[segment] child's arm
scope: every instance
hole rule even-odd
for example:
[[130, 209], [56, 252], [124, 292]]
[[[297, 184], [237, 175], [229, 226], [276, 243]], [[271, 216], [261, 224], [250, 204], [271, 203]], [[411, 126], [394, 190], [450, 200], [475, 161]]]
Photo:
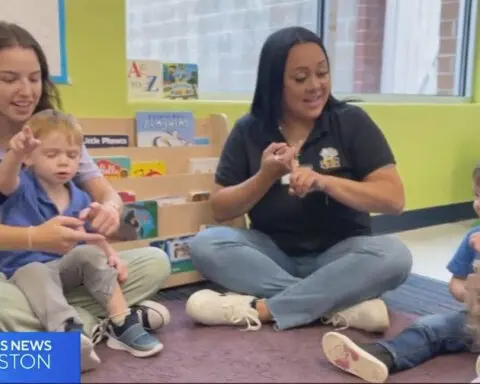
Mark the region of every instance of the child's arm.
[[18, 187], [20, 183], [19, 174], [25, 157], [33, 151], [40, 143], [40, 141], [34, 138], [32, 133], [29, 127], [25, 127], [10, 140], [10, 149], [6, 154], [4, 158], [0, 163], [0, 193], [7, 196], [12, 195]]
[[455, 299], [460, 302], [464, 303], [466, 298], [466, 284], [467, 280], [461, 277], [453, 276], [452, 277], [449, 283], [449, 288], [450, 292]]
[[[88, 241], [85, 243], [89, 244], [94, 245], [100, 248], [104, 253], [107, 259], [108, 266], [109, 265], [117, 270], [119, 283], [123, 283], [128, 278], [128, 272], [126, 266], [122, 259], [118, 255], [118, 254], [113, 248], [107, 240], [102, 240], [100, 241]], [[79, 231], [86, 232], [85, 228], [83, 226], [78, 228]]]

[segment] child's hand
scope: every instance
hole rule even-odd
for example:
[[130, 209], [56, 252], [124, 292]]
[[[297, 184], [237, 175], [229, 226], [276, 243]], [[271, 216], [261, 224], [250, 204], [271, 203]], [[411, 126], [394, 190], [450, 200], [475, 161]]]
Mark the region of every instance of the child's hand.
[[27, 155], [33, 152], [40, 144], [40, 140], [34, 138], [33, 134], [29, 126], [25, 126], [22, 130], [15, 135], [13, 137], [10, 141], [10, 149], [16, 153], [20, 155]]
[[108, 265], [117, 270], [117, 279], [120, 284], [126, 281], [128, 274], [127, 268], [125, 263], [118, 255], [118, 254], [109, 243], [105, 241], [102, 246], [107, 257], [107, 261]]
[[117, 277], [118, 281], [120, 284], [126, 281], [128, 276], [128, 273], [127, 268], [125, 263], [118, 255], [115, 251], [111, 252], [111, 250], [108, 255], [108, 265], [117, 270]]
[[120, 284], [124, 283], [127, 280], [128, 276], [128, 270], [125, 262], [121, 258], [117, 257], [118, 258], [112, 259], [112, 267], [114, 267], [117, 271], [117, 279], [119, 283]]
[[469, 244], [472, 249], [477, 252], [480, 252], [480, 232], [479, 232], [472, 234], [469, 239]]

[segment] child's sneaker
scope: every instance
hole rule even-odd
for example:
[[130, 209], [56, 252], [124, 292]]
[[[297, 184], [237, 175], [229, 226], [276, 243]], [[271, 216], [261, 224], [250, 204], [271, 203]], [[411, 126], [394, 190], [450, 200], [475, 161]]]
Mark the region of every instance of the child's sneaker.
[[170, 322], [170, 314], [168, 309], [163, 305], [155, 301], [151, 300], [144, 300], [138, 304], [131, 307], [131, 312], [135, 312], [139, 319], [141, 325], [148, 331], [154, 331], [166, 325]]
[[80, 336], [81, 344], [81, 373], [86, 372], [97, 368], [101, 363], [101, 361], [94, 349], [94, 345], [90, 339], [82, 333], [84, 328], [79, 324], [75, 323], [73, 319], [68, 319], [65, 325], [65, 332], [78, 332], [82, 335]]
[[132, 312], [126, 317], [123, 325], [119, 326], [110, 321], [108, 328], [108, 335], [107, 346], [113, 349], [126, 351], [137, 357], [148, 357], [158, 353], [163, 350], [163, 344], [145, 330], [140, 323], [136, 312]]

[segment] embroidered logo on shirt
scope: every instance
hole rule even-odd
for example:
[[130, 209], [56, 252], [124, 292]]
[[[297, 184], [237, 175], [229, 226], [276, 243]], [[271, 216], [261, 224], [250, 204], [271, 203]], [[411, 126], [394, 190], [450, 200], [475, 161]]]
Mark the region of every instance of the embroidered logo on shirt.
[[328, 148], [324, 148], [319, 152], [320, 158], [320, 159], [319, 163], [321, 168], [325, 170], [331, 169], [338, 168], [341, 166], [339, 154], [338, 152], [335, 148], [331, 147], [326, 147]]

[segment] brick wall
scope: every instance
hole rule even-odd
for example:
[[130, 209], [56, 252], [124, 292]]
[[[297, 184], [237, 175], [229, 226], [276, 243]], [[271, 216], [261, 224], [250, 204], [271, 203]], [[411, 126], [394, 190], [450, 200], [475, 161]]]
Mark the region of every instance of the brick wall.
[[357, 0], [356, 32], [354, 82], [354, 93], [379, 93], [381, 88], [381, 81], [383, 46], [385, 14], [386, 0]]
[[438, 77], [438, 94], [443, 95], [455, 95], [455, 59], [458, 41], [458, 23], [460, 12], [459, 13], [460, 0], [442, 0], [441, 24], [440, 33], [441, 38], [440, 43], [440, 51], [438, 63], [438, 68], [439, 72]]
[[[352, 69], [354, 80], [350, 92], [357, 93], [379, 93], [381, 89], [381, 81], [384, 31], [385, 23], [386, 0], [348, 0], [356, 2], [356, 24], [354, 33], [349, 35], [350, 41], [341, 40], [341, 45], [351, 44], [355, 46], [354, 64]], [[440, 38], [440, 51], [438, 61], [438, 75], [437, 82], [439, 95], [455, 95], [455, 60], [458, 36], [457, 30], [458, 25], [460, 0], [442, 0]], [[336, 12], [335, 17], [329, 26], [329, 31], [336, 31], [343, 30], [351, 24], [351, 20], [342, 16], [342, 8], [339, 2], [347, 0], [333, 0], [338, 6], [331, 6]], [[335, 48], [333, 61], [338, 65], [342, 54]], [[333, 50], [334, 43], [329, 42], [329, 51]], [[345, 89], [336, 89], [337, 92], [345, 92]]]

